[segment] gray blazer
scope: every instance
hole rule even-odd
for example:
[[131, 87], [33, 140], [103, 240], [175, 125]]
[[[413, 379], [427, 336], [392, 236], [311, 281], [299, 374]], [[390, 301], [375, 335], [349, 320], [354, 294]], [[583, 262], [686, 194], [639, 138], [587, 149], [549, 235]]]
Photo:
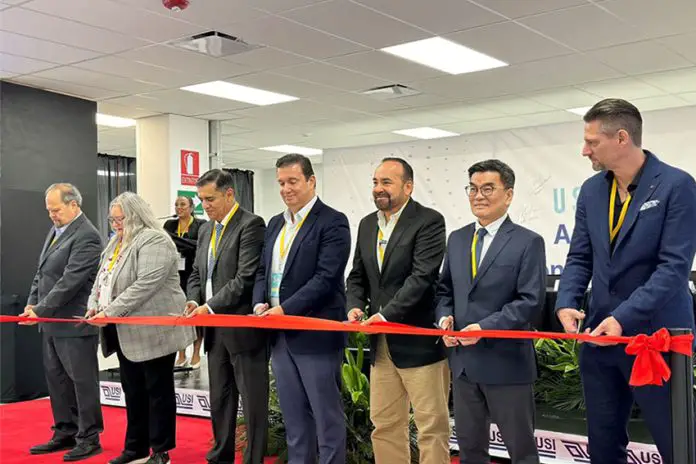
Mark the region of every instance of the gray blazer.
[[[114, 269], [111, 281], [112, 291], [112, 302], [103, 310], [108, 317], [149, 316], [165, 316], [169, 314], [182, 312], [185, 305], [185, 296], [180, 286], [178, 271], [178, 255], [173, 241], [162, 231], [146, 229], [136, 235], [131, 244], [122, 251], [123, 255]], [[174, 326], [142, 326], [117, 324], [116, 328], [121, 349], [126, 358], [134, 362], [141, 362], [161, 357], [184, 349], [196, 339], [194, 327]], [[107, 357], [116, 351], [116, 347], [111, 345], [102, 328], [99, 332], [103, 355]], [[99, 273], [112, 255], [116, 244], [113, 240], [103, 253]], [[97, 290], [99, 278], [98, 275], [89, 300], [89, 308], [97, 308]]]
[[[40, 317], [69, 318], [85, 315], [88, 298], [97, 272], [102, 243], [98, 231], [83, 213], [69, 225], [53, 246], [49, 246], [54, 236], [54, 228], [47, 235], [40, 257], [38, 268], [33, 281], [27, 303], [29, 305], [35, 305], [34, 312]], [[94, 327], [84, 324], [55, 323], [51, 324], [40, 323], [40, 330], [51, 336], [64, 337], [75, 337], [96, 335], [98, 330]]]

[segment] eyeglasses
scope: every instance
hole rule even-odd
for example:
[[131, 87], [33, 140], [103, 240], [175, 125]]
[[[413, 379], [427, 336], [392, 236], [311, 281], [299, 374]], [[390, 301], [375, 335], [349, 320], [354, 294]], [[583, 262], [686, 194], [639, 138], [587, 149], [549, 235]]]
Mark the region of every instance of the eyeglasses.
[[111, 224], [122, 224], [125, 218], [125, 217], [121, 216], [123, 217], [108, 217], [108, 222]]
[[472, 197], [476, 196], [479, 192], [485, 197], [490, 196], [494, 191], [500, 189], [496, 187], [491, 185], [485, 185], [480, 188], [473, 186], [469, 185], [464, 188], [467, 194]]

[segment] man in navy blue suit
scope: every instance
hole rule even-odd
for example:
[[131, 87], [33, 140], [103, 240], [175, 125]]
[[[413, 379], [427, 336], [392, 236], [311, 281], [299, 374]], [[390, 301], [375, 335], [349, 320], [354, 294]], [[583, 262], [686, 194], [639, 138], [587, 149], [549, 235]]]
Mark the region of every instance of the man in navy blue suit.
[[470, 183], [467, 190], [472, 211], [478, 221], [453, 232], [450, 236], [437, 295], [439, 299], [435, 314], [441, 328], [462, 331], [462, 337], [444, 337], [452, 370], [455, 425], [461, 464], [481, 464], [489, 462], [489, 431], [491, 419], [498, 427], [513, 464], [539, 464], [539, 458], [534, 436], [535, 424], [535, 411], [533, 383], [537, 377], [536, 360], [532, 340], [481, 339], [465, 335], [470, 330], [530, 330], [545, 301], [545, 250], [543, 238], [536, 233], [512, 222], [507, 212], [513, 198], [515, 175], [509, 166], [499, 160], [486, 160], [469, 167]]
[[[276, 164], [281, 196], [288, 209], [270, 220], [266, 233], [264, 246], [253, 292], [254, 312], [259, 315], [282, 315], [307, 316], [340, 321], [345, 320], [345, 307], [346, 303], [344, 274], [350, 252], [350, 229], [346, 216], [324, 204], [316, 195], [316, 180], [310, 160], [302, 155], [291, 154], [281, 157]], [[341, 364], [345, 338], [341, 332], [295, 331], [279, 331], [272, 343], [271, 362], [286, 430], [289, 464], [317, 463], [317, 443], [320, 464], [345, 464], [346, 455], [346, 431], [341, 394]]]
[[[642, 119], [638, 109], [625, 100], [607, 99], [597, 103], [585, 114], [584, 144], [582, 155], [590, 159], [597, 174], [584, 182], [577, 200], [575, 226], [565, 268], [561, 278], [556, 307], [558, 317], [567, 332], [578, 332], [581, 321], [590, 335], [632, 336], [641, 333], [650, 334], [661, 328], [694, 328], [694, 317], [688, 281], [696, 247], [696, 182], [688, 173], [663, 163], [651, 152], [641, 149]], [[637, 402], [665, 464], [672, 464], [669, 387], [650, 386], [633, 389], [628, 384], [633, 358], [625, 354], [624, 347], [597, 342], [583, 345], [579, 359], [587, 410], [589, 451], [592, 464], [618, 464], [627, 462], [627, 424], [634, 400]], [[579, 311], [582, 297], [591, 279], [592, 291], [586, 316]]]

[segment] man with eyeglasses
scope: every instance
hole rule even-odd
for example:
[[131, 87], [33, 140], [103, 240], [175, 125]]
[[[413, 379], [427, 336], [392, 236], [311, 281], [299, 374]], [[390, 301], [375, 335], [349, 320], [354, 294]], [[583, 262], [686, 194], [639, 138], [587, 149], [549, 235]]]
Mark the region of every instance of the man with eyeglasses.
[[535, 416], [533, 384], [537, 376], [536, 358], [531, 340], [485, 339], [467, 336], [465, 332], [480, 330], [530, 330], [532, 322], [542, 310], [545, 298], [545, 246], [541, 236], [512, 222], [508, 216], [508, 209], [513, 199], [515, 176], [509, 165], [497, 160], [487, 160], [475, 164], [468, 169], [470, 183], [466, 189], [473, 214], [478, 221], [453, 232], [450, 236], [437, 294], [438, 300], [436, 315], [439, 326], [445, 329], [462, 331], [462, 337], [444, 337], [452, 370], [455, 425], [461, 463], [490, 463], [488, 450], [490, 422], [494, 422], [499, 429], [513, 464], [539, 464], [539, 459], [534, 436]]
[[[54, 419], [53, 436], [48, 442], [30, 448], [30, 454], [46, 454], [70, 449], [63, 457], [63, 461], [79, 461], [101, 453], [99, 434], [104, 430], [100, 403], [97, 350], [98, 344], [98, 329], [88, 324], [42, 324], [38, 327], [43, 334], [43, 360], [48, 390]], [[31, 319], [42, 317], [71, 319], [86, 314], [88, 300], [96, 275], [102, 249], [102, 244], [98, 231], [81, 210], [82, 196], [75, 186], [65, 183], [51, 185], [46, 191], [45, 205], [53, 225], [47, 236], [40, 255], [38, 269], [32, 284], [27, 304], [22, 315], [28, 319], [23, 325], [35, 325]]]

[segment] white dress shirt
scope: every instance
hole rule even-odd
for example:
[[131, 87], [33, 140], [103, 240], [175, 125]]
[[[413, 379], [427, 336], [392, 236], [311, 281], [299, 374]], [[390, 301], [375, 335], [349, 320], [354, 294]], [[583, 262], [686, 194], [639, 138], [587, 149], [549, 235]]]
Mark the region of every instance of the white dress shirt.
[[379, 269], [381, 273], [383, 263], [382, 260], [383, 254], [386, 250], [390, 238], [401, 215], [409, 200], [407, 200], [397, 212], [391, 215], [389, 219], [387, 219], [383, 211], [379, 210], [377, 213], [379, 231], [381, 232], [382, 236], [381, 241], [379, 235], [378, 236], [376, 247], [376, 255]]

